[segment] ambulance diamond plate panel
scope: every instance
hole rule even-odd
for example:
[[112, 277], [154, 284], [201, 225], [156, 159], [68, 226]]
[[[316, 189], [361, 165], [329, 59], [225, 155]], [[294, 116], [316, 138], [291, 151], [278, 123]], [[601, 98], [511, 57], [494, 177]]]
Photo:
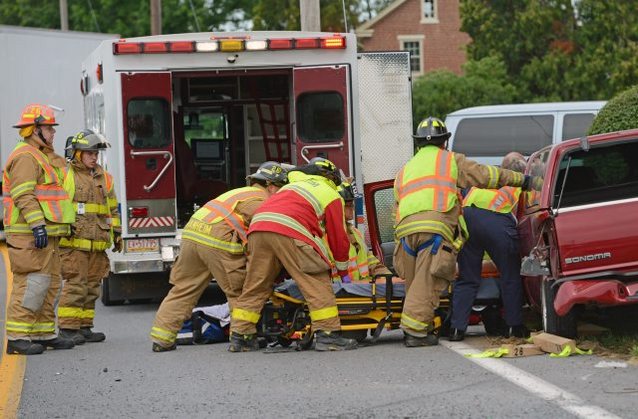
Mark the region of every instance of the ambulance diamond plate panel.
[[413, 156], [411, 80], [409, 57], [407, 52], [360, 53], [358, 64], [359, 76], [360, 113], [362, 161], [362, 172], [364, 184], [394, 178], [399, 170]]

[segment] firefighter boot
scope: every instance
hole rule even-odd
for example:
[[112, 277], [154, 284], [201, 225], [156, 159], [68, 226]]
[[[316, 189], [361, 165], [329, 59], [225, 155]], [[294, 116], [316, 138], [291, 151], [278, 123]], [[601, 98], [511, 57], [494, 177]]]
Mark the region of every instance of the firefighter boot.
[[42, 340], [33, 340], [34, 343], [38, 343], [46, 348], [59, 349], [72, 349], [75, 345], [73, 340], [64, 338], [58, 336], [58, 337], [52, 339]]
[[407, 333], [404, 333], [404, 345], [407, 347], [417, 347], [430, 346], [434, 346], [438, 345], [439, 341], [438, 336], [434, 334], [428, 334], [423, 337], [419, 337], [411, 335]]
[[349, 339], [342, 337], [340, 332], [336, 331], [326, 331], [318, 330], [315, 335], [315, 351], [336, 351], [356, 349], [358, 345], [356, 339]]
[[59, 336], [64, 339], [69, 339], [73, 341], [75, 345], [83, 345], [86, 341], [84, 337], [79, 331], [80, 330], [70, 329], [60, 329], [59, 332]]
[[155, 352], [165, 352], [172, 351], [176, 349], [176, 344], [173, 344], [169, 346], [165, 346], [158, 344], [160, 343], [153, 342], [152, 347], [152, 351]]
[[43, 353], [45, 348], [41, 345], [24, 339], [19, 339], [17, 340], [8, 340], [7, 345], [7, 354], [11, 354], [32, 355], [39, 354]]
[[258, 339], [255, 334], [244, 335], [234, 332], [232, 332], [230, 336], [230, 344], [227, 351], [234, 352], [241, 352], [258, 351], [260, 347]]
[[79, 332], [81, 336], [85, 339], [86, 342], [101, 342], [105, 340], [105, 334], [101, 332], [96, 332], [92, 331], [91, 327], [82, 327]]

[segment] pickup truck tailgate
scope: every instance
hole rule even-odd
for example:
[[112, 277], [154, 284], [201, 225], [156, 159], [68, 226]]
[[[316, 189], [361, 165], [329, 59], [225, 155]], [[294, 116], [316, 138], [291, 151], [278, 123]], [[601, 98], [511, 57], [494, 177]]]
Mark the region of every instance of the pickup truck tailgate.
[[562, 276], [567, 276], [615, 270], [625, 271], [638, 269], [638, 220], [635, 216], [638, 212], [638, 199], [623, 200], [561, 209], [555, 219], [556, 237], [559, 247], [559, 253]]

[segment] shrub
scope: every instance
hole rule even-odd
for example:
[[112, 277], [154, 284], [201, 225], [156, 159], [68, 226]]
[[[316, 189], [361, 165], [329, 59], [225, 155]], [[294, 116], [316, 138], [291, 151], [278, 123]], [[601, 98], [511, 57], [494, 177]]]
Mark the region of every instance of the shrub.
[[589, 130], [590, 135], [629, 129], [638, 128], [638, 86], [635, 86], [623, 92], [613, 98], [603, 107], [594, 120]]

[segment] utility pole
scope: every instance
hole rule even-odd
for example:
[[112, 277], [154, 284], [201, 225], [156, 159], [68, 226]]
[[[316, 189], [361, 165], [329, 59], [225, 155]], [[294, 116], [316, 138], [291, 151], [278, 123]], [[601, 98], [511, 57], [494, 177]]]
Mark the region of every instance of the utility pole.
[[68, 9], [67, 0], [59, 0], [61, 28], [62, 31], [67, 31], [69, 30], [68, 19]]
[[321, 32], [320, 17], [320, 0], [299, 0], [300, 6], [300, 15], [301, 31]]
[[161, 0], [150, 0], [150, 9], [151, 17], [150, 15], [151, 23], [151, 35], [160, 35], [162, 32], [162, 28], [161, 5]]

